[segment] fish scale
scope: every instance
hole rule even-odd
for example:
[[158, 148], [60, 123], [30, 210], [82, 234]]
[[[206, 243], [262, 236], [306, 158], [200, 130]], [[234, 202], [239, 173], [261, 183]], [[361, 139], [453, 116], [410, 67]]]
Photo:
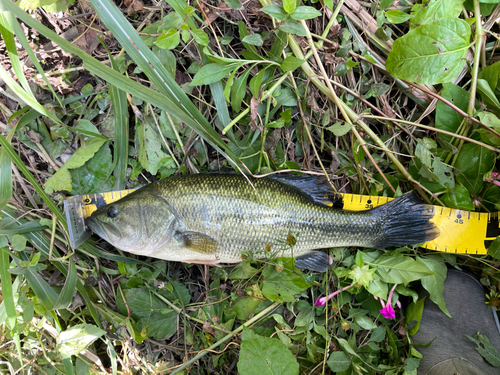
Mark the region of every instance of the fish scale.
[[[242, 252], [252, 252], [256, 259], [272, 255], [300, 257], [317, 256], [312, 250], [343, 246], [380, 247], [408, 245], [427, 241], [437, 235], [434, 225], [429, 220], [433, 215], [433, 207], [424, 205], [413, 197], [403, 196], [383, 206], [364, 211], [348, 211], [329, 207], [323, 201], [330, 188], [317, 178], [296, 176], [273, 178], [248, 178], [242, 175], [217, 173], [175, 177], [152, 183], [121, 199], [94, 212], [87, 222], [93, 231], [122, 250], [168, 260], [204, 263], [232, 263], [242, 261]], [[287, 245], [287, 238], [291, 233], [296, 241], [294, 246]], [[116, 217], [109, 217], [110, 207], [117, 212]]]

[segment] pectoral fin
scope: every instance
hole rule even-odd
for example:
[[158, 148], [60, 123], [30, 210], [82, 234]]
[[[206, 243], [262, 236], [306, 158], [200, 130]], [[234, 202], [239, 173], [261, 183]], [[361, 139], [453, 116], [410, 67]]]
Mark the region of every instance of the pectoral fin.
[[204, 234], [196, 232], [175, 232], [174, 237], [177, 241], [179, 245], [188, 249], [199, 253], [208, 254], [214, 254], [217, 248], [218, 244], [213, 238]]

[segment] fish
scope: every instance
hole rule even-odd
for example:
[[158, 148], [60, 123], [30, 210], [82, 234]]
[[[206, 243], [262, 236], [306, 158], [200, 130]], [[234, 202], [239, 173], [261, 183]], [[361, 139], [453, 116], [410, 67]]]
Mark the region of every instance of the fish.
[[95, 211], [87, 219], [87, 225], [96, 234], [117, 248], [129, 253], [171, 261], [216, 265], [223, 263], [239, 263], [250, 253], [255, 260], [274, 256], [293, 257], [297, 268], [325, 272], [333, 261], [322, 249], [350, 246], [372, 248], [398, 247], [422, 243], [436, 238], [440, 231], [431, 220], [434, 215], [434, 207], [424, 204], [413, 194], [406, 194], [378, 207], [363, 211], [341, 210], [342, 198], [332, 190], [326, 182], [315, 176], [305, 175], [275, 175], [257, 178], [235, 173], [208, 173], [185, 176], [177, 176], [151, 183], [126, 196]]

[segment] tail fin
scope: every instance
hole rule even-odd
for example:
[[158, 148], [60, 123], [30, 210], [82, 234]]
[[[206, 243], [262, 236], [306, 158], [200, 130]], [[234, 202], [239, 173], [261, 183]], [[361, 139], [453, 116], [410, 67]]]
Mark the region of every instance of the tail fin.
[[430, 220], [434, 215], [434, 206], [424, 204], [413, 194], [406, 194], [388, 203], [373, 209], [372, 212], [377, 215], [380, 215], [383, 235], [377, 241], [376, 247], [383, 248], [393, 246], [402, 246], [421, 243], [429, 241], [437, 237], [440, 231]]

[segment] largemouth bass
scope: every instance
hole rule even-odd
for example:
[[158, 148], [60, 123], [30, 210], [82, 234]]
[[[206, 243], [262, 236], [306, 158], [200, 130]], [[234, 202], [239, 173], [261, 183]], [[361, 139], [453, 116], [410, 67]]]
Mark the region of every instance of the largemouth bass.
[[413, 195], [404, 195], [384, 205], [365, 211], [349, 211], [333, 208], [327, 205], [328, 198], [338, 198], [317, 177], [293, 175], [253, 178], [237, 174], [214, 173], [170, 178], [149, 184], [119, 200], [96, 211], [86, 220], [91, 230], [116, 247], [127, 252], [172, 261], [208, 264], [241, 262], [243, 253], [251, 252], [255, 258], [265, 258], [271, 255], [296, 257], [296, 267], [325, 272], [331, 261], [325, 252], [314, 250], [333, 247], [352, 246], [382, 248], [422, 243], [436, 238], [440, 232], [430, 220], [434, 214], [433, 207], [423, 204]]

